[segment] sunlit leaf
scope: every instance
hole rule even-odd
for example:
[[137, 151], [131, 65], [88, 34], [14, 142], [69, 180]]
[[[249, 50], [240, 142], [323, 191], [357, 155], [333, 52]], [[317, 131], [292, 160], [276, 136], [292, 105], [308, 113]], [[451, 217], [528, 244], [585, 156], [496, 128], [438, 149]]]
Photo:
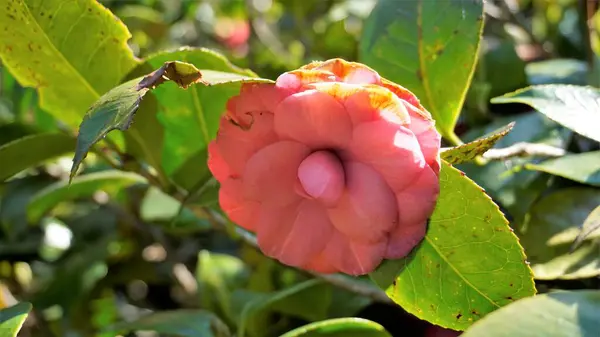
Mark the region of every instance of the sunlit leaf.
[[507, 306], [491, 314], [475, 324], [460, 336], [464, 337], [536, 337], [540, 336], [551, 337], [589, 337], [597, 335], [600, 321], [600, 291], [585, 290], [565, 291], [539, 295], [521, 300]]
[[571, 250], [572, 251], [579, 247], [582, 242], [593, 234], [594, 236], [599, 233], [597, 233], [600, 228], [600, 204], [588, 215], [583, 224], [580, 231], [573, 244]]
[[30, 303], [22, 302], [13, 306], [6, 308], [0, 310], [0, 332], [1, 336], [6, 337], [16, 337], [29, 313], [32, 309], [32, 305]]
[[380, 324], [361, 318], [340, 318], [338, 319], [331, 319], [306, 325], [283, 334], [281, 337], [392, 337]]
[[535, 294], [532, 270], [526, 265], [524, 251], [500, 210], [480, 187], [456, 169], [444, 162], [440, 177], [441, 192], [434, 212], [430, 219], [427, 235], [421, 244], [406, 259], [385, 261], [370, 277], [387, 292], [388, 296], [410, 313], [420, 318], [441, 326], [457, 330], [463, 330], [485, 315], [511, 302]]
[[0, 9], [0, 57], [3, 63], [23, 86], [38, 88], [40, 95], [40, 106], [71, 127], [76, 127], [87, 110], [100, 96], [118, 84], [125, 75], [138, 63], [126, 43], [130, 36], [129, 31], [114, 15], [95, 0], [81, 0], [75, 1], [53, 0], [42, 1], [26, 0], [4, 1]]
[[596, 127], [600, 124], [600, 90], [590, 87], [556, 84], [558, 85], [541, 85], [529, 87], [491, 99], [491, 103], [522, 103], [531, 106], [551, 119], [580, 134], [589, 138], [600, 142], [600, 128]]
[[453, 131], [475, 68], [483, 22], [483, 0], [467, 1], [460, 0], [436, 1], [417, 0], [413, 1], [380, 0], [366, 22], [360, 45], [360, 60], [375, 69], [384, 77], [405, 87], [414, 93], [436, 121], [436, 126], [442, 135], [452, 141], [458, 142]]

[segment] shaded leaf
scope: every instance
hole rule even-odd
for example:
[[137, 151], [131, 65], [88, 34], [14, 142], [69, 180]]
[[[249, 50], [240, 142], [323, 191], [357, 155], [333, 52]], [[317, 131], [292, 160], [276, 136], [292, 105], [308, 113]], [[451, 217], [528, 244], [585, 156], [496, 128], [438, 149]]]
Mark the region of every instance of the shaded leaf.
[[96, 192], [101, 190], [109, 194], [113, 194], [126, 187], [136, 184], [142, 184], [146, 183], [146, 179], [134, 173], [113, 170], [87, 174], [76, 178], [70, 184], [65, 181], [59, 181], [47, 187], [40, 191], [33, 197], [28, 206], [27, 213], [27, 218], [30, 223], [36, 223], [49, 211], [58, 204], [58, 203], [83, 197], [90, 197]]
[[554, 159], [550, 159], [537, 164], [526, 164], [525, 168], [532, 170], [540, 171], [559, 176], [585, 184], [596, 186], [600, 186], [600, 151], [594, 151], [585, 153], [569, 155]]
[[234, 256], [225, 254], [213, 253], [203, 249], [198, 256], [198, 263], [196, 271], [196, 277], [198, 281], [199, 287], [198, 291], [201, 297], [202, 307], [215, 311], [220, 311], [224, 317], [232, 322], [236, 322], [231, 307], [231, 292], [235, 289], [240, 287], [246, 278], [248, 271], [246, 266], [242, 260]]
[[596, 126], [600, 125], [600, 90], [591, 87], [587, 87], [570, 85], [540, 85], [529, 87], [491, 99], [491, 103], [522, 103], [531, 106], [551, 119], [584, 136], [600, 142], [600, 129]]
[[392, 337], [381, 325], [372, 321], [360, 318], [339, 318], [337, 319], [331, 319], [306, 325], [283, 334], [281, 337]]
[[201, 310], [192, 310], [183, 309], [179, 310], [158, 312], [144, 316], [132, 322], [123, 322], [108, 327], [103, 330], [106, 332], [119, 332], [124, 333], [132, 331], [154, 331], [162, 334], [166, 334], [184, 337], [227, 337], [231, 336], [230, 332], [227, 326], [223, 323], [213, 314], [207, 311]]
[[103, 94], [119, 83], [124, 75], [134, 67], [137, 62], [127, 44], [130, 34], [126, 27], [109, 11], [96, 0], [65, 1], [59, 0], [36, 1], [32, 0], [7, 1], [0, 8], [0, 59], [22, 86], [38, 88], [41, 107], [71, 127], [76, 127], [87, 109]]
[[380, 0], [376, 5], [366, 22], [361, 41], [360, 60], [375, 69], [384, 77], [405, 87], [414, 93], [436, 121], [436, 126], [442, 135], [451, 141], [458, 142], [453, 131], [475, 68], [483, 22], [483, 1], [479, 0], [472, 1], [450, 0], [441, 2], [420, 0], [414, 1]]
[[73, 137], [64, 134], [56, 133], [44, 133], [42, 134], [35, 134], [18, 139], [0, 146], [0, 181], [3, 181], [24, 170], [43, 162], [74, 151], [75, 141]]
[[487, 316], [475, 324], [471, 328], [461, 335], [461, 337], [534, 337], [540, 336], [555, 337], [588, 337], [597, 336], [600, 319], [600, 291], [586, 290], [578, 291], [564, 291], [539, 295], [521, 300], [507, 306]]
[[17, 304], [10, 307], [6, 308], [0, 310], [0, 332], [3, 337], [16, 337], [29, 313], [32, 309], [32, 305], [30, 303], [22, 302]]
[[[508, 210], [515, 222], [520, 223], [531, 205], [546, 187], [551, 176], [532, 171], [521, 170], [513, 174], [505, 174], [512, 167], [532, 162], [532, 158], [525, 158], [513, 157], [508, 160], [498, 161], [492, 161], [483, 166], [469, 163], [460, 164], [458, 168], [464, 171], [468, 176], [485, 189], [490, 196]], [[467, 140], [473, 140], [488, 134], [514, 120], [515, 125], [511, 132], [497, 142], [494, 149], [500, 149], [507, 148], [522, 142], [543, 144], [560, 148], [566, 148], [571, 132], [539, 113], [533, 112], [499, 119], [483, 128], [470, 130], [463, 138]]]
[[507, 135], [512, 129], [514, 125], [514, 122], [507, 125], [501, 129], [484, 138], [480, 138], [474, 141], [442, 151], [440, 155], [442, 159], [452, 165], [460, 164], [460, 163], [472, 161], [478, 156], [483, 154], [495, 145], [497, 141]]
[[389, 296], [411, 314], [440, 326], [457, 330], [463, 330], [485, 315], [511, 302], [535, 294], [535, 289], [531, 269], [527, 266], [522, 248], [504, 216], [482, 189], [456, 169], [444, 162], [440, 177], [441, 190], [436, 208], [430, 219], [428, 231], [424, 240], [406, 259], [386, 261], [370, 276]]
[[111, 90], [98, 99], [89, 109], [80, 125], [77, 140], [77, 145], [69, 179], [73, 178], [79, 166], [92, 146], [103, 138], [111, 131], [117, 129], [124, 131], [129, 127], [142, 99], [148, 91], [168, 80], [173, 81], [183, 88], [187, 88], [191, 84], [201, 81], [201, 72], [192, 65], [180, 62], [168, 62], [152, 73], [140, 79], [134, 79], [122, 84]]
[[599, 245], [592, 239], [600, 237], [600, 233], [593, 233], [587, 237], [576, 250], [571, 253], [571, 245], [580, 232], [580, 228], [588, 216], [600, 203], [600, 191], [592, 188], [575, 187], [561, 189], [541, 199], [532, 206], [528, 216], [528, 220], [519, 230], [519, 236], [537, 280], [586, 278], [600, 275], [600, 262]]
[[271, 294], [262, 294], [246, 304], [241, 314], [238, 332], [238, 337], [243, 337], [249, 322], [253, 316], [258, 315], [264, 310], [271, 309], [290, 315], [312, 320], [325, 319], [331, 299], [331, 289], [319, 279], [312, 279]]
[[574, 242], [571, 249], [571, 252], [578, 248], [582, 242], [599, 229], [600, 229], [600, 206], [598, 206], [588, 215], [581, 227], [581, 230]]
[[552, 59], [530, 63], [526, 65], [525, 70], [530, 85], [555, 84], [586, 85], [586, 76], [588, 72], [588, 67], [585, 61], [573, 59]]

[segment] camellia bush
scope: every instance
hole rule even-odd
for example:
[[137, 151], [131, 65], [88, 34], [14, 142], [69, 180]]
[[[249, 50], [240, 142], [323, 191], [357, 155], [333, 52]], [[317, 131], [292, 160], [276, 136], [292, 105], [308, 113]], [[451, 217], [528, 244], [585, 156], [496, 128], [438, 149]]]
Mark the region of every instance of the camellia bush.
[[374, 336], [464, 336], [468, 337], [535, 336], [600, 336], [600, 89], [600, 16], [597, 1], [368, 0], [190, 1], [1, 0], [0, 9], [0, 179], [0, 336], [11, 336], [154, 336], [259, 337]]

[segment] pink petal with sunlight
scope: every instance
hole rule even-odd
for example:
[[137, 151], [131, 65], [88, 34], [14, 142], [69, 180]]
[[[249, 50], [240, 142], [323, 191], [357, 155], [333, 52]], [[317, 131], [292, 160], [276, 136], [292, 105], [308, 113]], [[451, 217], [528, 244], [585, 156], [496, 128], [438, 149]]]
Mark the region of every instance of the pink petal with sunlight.
[[292, 139], [301, 142], [314, 149], [336, 148], [345, 146], [350, 140], [352, 136], [352, 127], [350, 119], [345, 109], [336, 99], [331, 96], [316, 90], [308, 90], [301, 93], [292, 95], [285, 99], [276, 109], [274, 123], [276, 133], [281, 137], [287, 139]]
[[419, 143], [426, 162], [433, 168], [435, 173], [438, 174], [440, 166], [440, 160], [439, 151], [441, 144], [441, 137], [435, 128], [435, 124], [433, 120], [425, 120], [417, 113], [417, 108], [406, 102], [407, 109], [412, 121], [409, 127], [416, 137]]
[[421, 242], [426, 233], [427, 227], [426, 221], [411, 224], [405, 223], [400, 223], [390, 234], [385, 255], [385, 259], [395, 259], [402, 258], [409, 254], [412, 249], [419, 243]]
[[334, 225], [339, 231], [353, 240], [360, 242], [374, 242], [382, 240], [389, 231], [396, 226], [398, 219], [398, 212], [395, 195], [377, 171], [362, 163], [350, 162], [345, 164], [347, 187], [346, 191], [335, 207], [328, 210], [331, 219]]
[[360, 161], [368, 164], [380, 173], [394, 191], [400, 191], [410, 184], [421, 172], [426, 165], [417, 140], [413, 133], [407, 128], [383, 121], [364, 123], [358, 126], [354, 129], [353, 138], [350, 148], [353, 157]]
[[231, 175], [228, 164], [224, 161], [221, 155], [217, 145], [215, 141], [211, 141], [208, 146], [208, 156], [207, 165], [209, 169], [217, 181], [222, 182], [229, 178]]
[[423, 223], [431, 214], [435, 207], [437, 198], [439, 191], [438, 177], [428, 165], [419, 177], [414, 180], [411, 185], [396, 195], [398, 204], [400, 224]]

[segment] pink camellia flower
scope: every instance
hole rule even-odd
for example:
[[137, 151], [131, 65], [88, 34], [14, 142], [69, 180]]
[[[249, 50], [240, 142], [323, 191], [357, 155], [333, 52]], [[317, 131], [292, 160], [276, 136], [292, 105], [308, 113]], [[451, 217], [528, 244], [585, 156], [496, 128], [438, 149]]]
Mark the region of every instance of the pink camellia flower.
[[232, 221], [257, 235], [258, 244], [263, 253], [288, 265], [323, 273], [341, 272], [352, 275], [361, 275], [373, 271], [382, 260], [405, 257], [422, 239], [426, 231], [426, 223], [434, 208], [439, 191], [439, 160], [440, 137], [429, 114], [409, 90], [380, 77], [374, 70], [361, 64], [335, 59], [324, 62], [314, 62], [294, 71], [282, 74], [274, 84], [244, 84], [239, 95], [230, 99], [216, 139], [209, 144], [209, 168], [220, 184], [219, 201], [222, 208]]

